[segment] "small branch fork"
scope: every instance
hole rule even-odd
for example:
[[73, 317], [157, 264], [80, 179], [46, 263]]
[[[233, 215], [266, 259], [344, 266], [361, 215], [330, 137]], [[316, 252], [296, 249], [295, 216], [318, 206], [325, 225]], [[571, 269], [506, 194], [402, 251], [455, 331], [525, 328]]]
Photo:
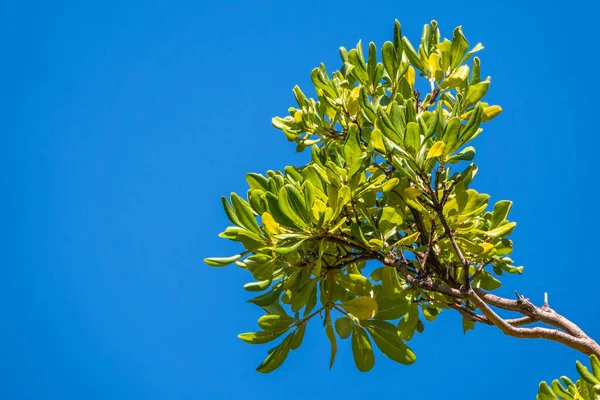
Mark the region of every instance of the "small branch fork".
[[[441, 265], [436, 252], [432, 248], [432, 239], [435, 227], [431, 232], [421, 231], [422, 244], [427, 246], [427, 250], [421, 259], [419, 271], [415, 271], [401, 253], [397, 258], [394, 254], [386, 255], [358, 243], [346, 236], [328, 235], [323, 240], [340, 245], [353, 248], [354, 252], [351, 259], [333, 268], [342, 268], [347, 265], [362, 261], [377, 260], [388, 266], [394, 266], [407, 283], [423, 290], [437, 292], [445, 295], [450, 301], [450, 306], [466, 318], [483, 324], [495, 326], [508, 336], [531, 339], [537, 338], [555, 341], [588, 355], [594, 354], [600, 358], [600, 345], [583, 332], [577, 325], [550, 308], [546, 293], [542, 307], [536, 306], [528, 299], [518, 295], [516, 300], [500, 297], [480, 289], [471, 287], [468, 272], [470, 263], [463, 255], [443, 214], [441, 205], [437, 203], [436, 210], [442, 226], [466, 273], [462, 284], [440, 274], [440, 269], [450, 269]], [[493, 308], [520, 313], [521, 317], [510, 319], [501, 318]], [[482, 314], [477, 313], [464, 306], [465, 301], [472, 303]], [[541, 323], [547, 326], [523, 327], [535, 323]], [[424, 225], [417, 222], [418, 230], [424, 229]], [[431, 267], [434, 274], [429, 274], [426, 267]]]
[[[532, 339], [537, 338], [555, 341], [588, 355], [594, 354], [600, 358], [600, 345], [583, 332], [577, 325], [555, 311], [549, 306], [546, 293], [543, 306], [536, 306], [529, 299], [519, 296], [516, 300], [500, 297], [478, 288], [460, 286], [456, 283], [446, 282], [439, 277], [434, 275], [420, 273], [423, 267], [418, 272], [411, 268], [412, 264], [401, 255], [397, 258], [386, 256], [379, 252], [357, 243], [352, 243], [347, 237], [333, 236], [323, 237], [325, 241], [348, 247], [352, 247], [355, 251], [353, 258], [333, 268], [336, 269], [361, 261], [377, 260], [388, 266], [394, 266], [407, 283], [423, 290], [444, 294], [450, 301], [450, 307], [456, 310], [465, 318], [487, 325], [495, 326], [508, 336]], [[510, 319], [501, 318], [492, 307], [502, 310], [516, 312], [522, 317]], [[434, 251], [428, 251], [425, 263], [440, 263]], [[472, 303], [482, 314], [469, 309], [462, 304], [467, 301]], [[538, 322], [548, 326], [524, 327]], [[427, 243], [431, 240], [429, 235]]]
[[[498, 327], [505, 335], [521, 338], [540, 338], [558, 342], [588, 355], [594, 354], [600, 357], [600, 345], [588, 336], [574, 323], [557, 313], [546, 304], [541, 307], [536, 306], [527, 299], [521, 297], [517, 300], [513, 300], [496, 296], [480, 289], [470, 288], [466, 290], [455, 289], [434, 281], [431, 277], [420, 279], [414, 278], [400, 261], [386, 258], [380, 259], [385, 265], [394, 266], [406, 280], [410, 284], [425, 290], [438, 292], [456, 300], [458, 303], [451, 303], [451, 307], [457, 310], [464, 316], [474, 321]], [[523, 317], [512, 319], [502, 319], [490, 306], [501, 309], [521, 313]], [[480, 310], [483, 315], [479, 315], [461, 305], [462, 300], [469, 300]], [[533, 323], [543, 323], [554, 328], [541, 327], [523, 328], [521, 327]]]

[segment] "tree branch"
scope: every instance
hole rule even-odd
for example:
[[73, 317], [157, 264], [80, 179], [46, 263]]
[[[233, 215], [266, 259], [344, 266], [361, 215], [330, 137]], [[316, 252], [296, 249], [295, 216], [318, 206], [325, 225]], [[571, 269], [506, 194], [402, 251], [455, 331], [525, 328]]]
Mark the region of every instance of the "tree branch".
[[[402, 263], [386, 257], [378, 257], [385, 265], [394, 266], [403, 276], [408, 283], [425, 290], [435, 291], [456, 299], [469, 300], [483, 313], [485, 318], [507, 335], [522, 338], [541, 338], [558, 342], [566, 345], [587, 355], [594, 354], [600, 357], [600, 345], [588, 336], [576, 325], [547, 306], [537, 307], [528, 300], [524, 298], [513, 300], [502, 298], [479, 289], [458, 290], [436, 282], [430, 276], [420, 279], [414, 278]], [[507, 320], [503, 319], [491, 309], [490, 305], [506, 310], [515, 311], [525, 315], [524, 317]], [[535, 322], [542, 322], [562, 330], [541, 327], [527, 328], [518, 328]], [[468, 314], [479, 322], [489, 324], [482, 317], [475, 314]], [[468, 312], [463, 307], [459, 307], [461, 314]]]
[[588, 355], [594, 354], [600, 357], [600, 345], [588, 337], [577, 337], [558, 330], [540, 327], [528, 328], [522, 328], [516, 327], [508, 323], [496, 314], [488, 305], [472, 288], [468, 293], [469, 298], [493, 324], [497, 326], [501, 331], [507, 335], [522, 338], [541, 338], [558, 342]]

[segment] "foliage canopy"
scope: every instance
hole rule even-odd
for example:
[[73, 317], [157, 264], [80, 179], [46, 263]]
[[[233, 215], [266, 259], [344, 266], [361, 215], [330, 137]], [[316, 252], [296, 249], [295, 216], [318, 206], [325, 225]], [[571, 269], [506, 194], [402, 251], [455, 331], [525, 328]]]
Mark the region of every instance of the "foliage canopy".
[[[501, 113], [501, 108], [483, 101], [490, 84], [490, 78], [481, 79], [481, 61], [474, 54], [483, 49], [481, 43], [471, 47], [459, 27], [454, 30], [452, 39], [442, 39], [436, 20], [425, 26], [417, 49], [401, 33], [400, 24], [396, 21], [392, 41], [385, 42], [379, 52], [373, 42], [364, 53], [361, 41], [350, 51], [340, 47], [341, 68], [330, 74], [322, 64], [310, 74], [318, 98], [308, 98], [297, 85], [293, 90], [297, 105], [288, 109], [289, 116], [273, 118], [273, 123], [299, 151], [311, 150], [311, 161], [304, 166], [247, 175], [249, 188], [245, 199], [234, 193], [221, 201], [231, 225], [219, 236], [242, 243], [245, 251], [231, 257], [205, 259], [206, 264], [219, 267], [234, 263], [250, 273], [254, 280], [243, 287], [250, 292], [262, 292], [248, 301], [262, 308], [267, 313], [257, 321], [261, 330], [238, 335], [247, 344], [264, 344], [283, 337], [256, 370], [267, 374], [280, 366], [291, 351], [300, 347], [307, 324], [319, 315], [331, 344], [330, 367], [334, 363], [339, 339], [350, 339], [355, 364], [360, 371], [368, 371], [374, 366], [374, 346], [387, 357], [402, 364], [412, 364], [417, 357], [406, 343], [444, 310], [455, 309], [461, 313], [465, 333], [478, 322], [497, 326], [512, 337], [542, 337], [560, 342], [591, 355], [600, 348], [580, 336], [576, 326], [559, 326], [547, 304], [538, 308], [522, 296], [510, 301], [489, 293], [501, 286], [501, 275], [523, 272], [509, 256], [514, 243], [508, 238], [517, 223], [507, 220], [512, 203], [504, 199], [489, 207], [489, 195], [477, 192], [472, 186], [477, 170], [473, 140], [483, 132], [483, 125]], [[525, 317], [504, 321], [492, 310], [492, 306], [522, 313]], [[519, 326], [538, 321], [560, 329], [543, 331]]]

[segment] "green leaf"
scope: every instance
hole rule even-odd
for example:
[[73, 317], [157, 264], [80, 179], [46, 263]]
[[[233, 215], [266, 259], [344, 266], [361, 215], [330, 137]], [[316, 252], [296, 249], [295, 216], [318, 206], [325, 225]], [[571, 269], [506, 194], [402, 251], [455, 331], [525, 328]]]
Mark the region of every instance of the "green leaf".
[[294, 186], [287, 185], [279, 190], [278, 205], [282, 213], [297, 226], [301, 228], [307, 227], [303, 218], [306, 212], [303, 196], [299, 196], [297, 190], [290, 190]]
[[591, 373], [589, 371], [581, 362], [577, 361], [576, 362], [576, 368], [580, 375], [582, 379], [583, 380], [593, 385], [595, 385], [600, 384], [600, 379], [597, 378]]
[[267, 343], [279, 337], [285, 333], [290, 327], [275, 331], [269, 331], [251, 332], [239, 334], [238, 337], [245, 342], [251, 344], [262, 344]]
[[403, 44], [401, 30], [401, 26], [398, 20], [396, 18], [394, 28], [394, 44], [398, 57], [402, 57], [401, 56], [403, 52]]
[[453, 68], [457, 66], [461, 63], [466, 52], [469, 46], [468, 42], [462, 32], [462, 27], [460, 26], [454, 29], [451, 50], [451, 65]]
[[490, 273], [484, 270], [474, 279], [474, 286], [479, 287], [486, 290], [493, 290], [497, 289], [501, 286], [501, 282], [490, 274]]
[[234, 210], [227, 200], [223, 195], [221, 199], [226, 215], [231, 222], [235, 225], [240, 226], [238, 227], [243, 227], [243, 226], [237, 217]]
[[592, 371], [593, 373], [596, 378], [600, 379], [600, 361], [596, 355], [592, 355], [590, 356], [590, 360]]
[[463, 333], [466, 334], [469, 330], [473, 330], [475, 326], [475, 324], [473, 320], [463, 317], [462, 319]]
[[562, 386], [558, 380], [554, 380], [552, 383], [552, 389], [554, 392], [559, 394], [560, 398], [570, 400], [575, 400], [571, 393]]
[[512, 202], [507, 200], [502, 200], [495, 204], [490, 225], [490, 228], [494, 229], [498, 227], [500, 223], [504, 221], [508, 215], [510, 210], [512, 206]]
[[410, 246], [418, 240], [420, 233], [421, 232], [416, 232], [402, 238], [396, 242], [394, 243], [393, 247], [406, 246]]
[[408, 122], [405, 135], [404, 143], [408, 152], [414, 155], [416, 154], [420, 147], [420, 133], [418, 124], [414, 122]]
[[346, 217], [343, 217], [328, 230], [329, 233], [333, 233], [337, 230], [342, 226], [343, 226], [346, 221]]
[[356, 170], [355, 164], [360, 161], [362, 154], [362, 146], [360, 140], [360, 133], [357, 124], [351, 124], [343, 146], [343, 152], [346, 163], [351, 169], [349, 176], [351, 177]]
[[261, 307], [265, 307], [269, 306], [278, 301], [280, 295], [282, 290], [282, 285], [278, 284], [273, 287], [270, 291], [248, 300], [248, 302], [256, 305]]
[[391, 141], [396, 144], [401, 144], [401, 139], [392, 122], [389, 118], [383, 107], [377, 107], [377, 126], [381, 131], [384, 136]]
[[261, 364], [257, 367], [256, 371], [263, 373], [269, 373], [278, 368], [285, 360], [290, 350], [291, 344], [294, 337], [294, 333], [289, 334], [281, 344], [277, 346]]
[[316, 286], [317, 280], [313, 279], [307, 283], [294, 295], [291, 306], [293, 312], [296, 312], [303, 308], [307, 303], [312, 293]]
[[317, 294], [316, 283], [315, 286], [311, 292], [308, 300], [306, 304], [304, 309], [303, 318], [307, 318], [310, 314], [316, 305], [317, 301]]
[[453, 152], [456, 148], [456, 144], [458, 143], [459, 131], [461, 127], [461, 121], [459, 117], [452, 117], [448, 122], [444, 131], [443, 139], [446, 144], [446, 154]]
[[[369, 79], [364, 60], [363, 56], [356, 49], [352, 49], [348, 55], [348, 62], [353, 66], [352, 73], [355, 78], [361, 83], [367, 87], [369, 83]], [[357, 47], [361, 46], [359, 41], [359, 43]]]
[[369, 76], [369, 80], [372, 86], [375, 87], [377, 83], [376, 79], [377, 61], [376, 59], [377, 55], [376, 47], [374, 43], [370, 41], [369, 46], [368, 57], [367, 68]]
[[439, 314], [441, 310], [435, 307], [422, 307], [422, 311], [423, 315], [427, 321], [431, 322], [435, 320]]
[[402, 39], [404, 53], [412, 65], [419, 70], [425, 74], [425, 69], [417, 53], [412, 45], [405, 35]]
[[385, 42], [382, 48], [382, 60], [386, 71], [392, 82], [395, 82], [396, 74], [399, 67], [396, 51], [393, 43], [389, 42]]
[[302, 343], [304, 336], [306, 328], [306, 323], [304, 323], [294, 332], [294, 336], [290, 346], [291, 346], [292, 351], [298, 348]]
[[376, 189], [380, 189], [383, 192], [387, 192], [393, 189], [398, 184], [399, 180], [398, 178], [392, 178], [387, 180]]
[[398, 335], [397, 327], [388, 322], [373, 320], [367, 322], [367, 329], [370, 333], [375, 343], [384, 355], [393, 360], [399, 363], [406, 365], [412, 364], [416, 360], [416, 356], [412, 351], [402, 340]]
[[241, 242], [246, 249], [250, 251], [263, 247], [265, 244], [260, 236], [248, 230], [243, 229], [238, 232], [237, 240]]
[[336, 331], [340, 337], [340, 338], [345, 339], [349, 337], [352, 333], [354, 328], [354, 324], [353, 320], [348, 317], [339, 317], [335, 322], [335, 327]]
[[370, 123], [374, 123], [376, 120], [376, 111], [373, 105], [369, 99], [368, 93], [364, 86], [360, 90], [358, 101], [364, 116]]
[[402, 224], [403, 220], [402, 216], [396, 212], [396, 210], [392, 207], [383, 207], [382, 209], [380, 218], [378, 224], [379, 229], [383, 236], [391, 230], [394, 230]]
[[407, 313], [409, 308], [410, 302], [406, 297], [398, 297], [400, 298], [392, 299], [387, 298], [383, 299], [378, 299], [378, 309], [377, 313], [374, 318], [378, 320], [396, 320], [402, 317]]
[[475, 152], [475, 148], [473, 147], [466, 147], [458, 154], [455, 155], [451, 157], [446, 161], [449, 163], [453, 163], [451, 164], [457, 163], [460, 161], [470, 161], [474, 159], [476, 153]]
[[460, 135], [458, 144], [461, 146], [467, 142], [475, 137], [479, 131], [479, 127], [481, 122], [481, 118], [483, 113], [483, 107], [480, 102], [475, 108], [472, 113], [466, 126], [463, 133]]
[[237, 194], [231, 192], [231, 199], [235, 213], [238, 219], [242, 226], [251, 231], [261, 235], [261, 231], [255, 218], [252, 210], [248, 203], [244, 200], [240, 198]]
[[410, 303], [408, 313], [399, 321], [398, 326], [398, 330], [401, 338], [405, 340], [410, 340], [414, 333], [416, 325], [419, 320], [419, 316], [417, 303]]
[[556, 399], [558, 400], [558, 398], [547, 384], [546, 382], [541, 382], [539, 386], [537, 399], [542, 400], [552, 400]]
[[371, 343], [364, 329], [357, 326], [355, 326], [353, 331], [352, 340], [352, 348], [354, 360], [357, 367], [361, 372], [367, 372], [372, 369], [374, 362], [374, 356]]
[[377, 312], [377, 302], [373, 298], [365, 296], [361, 296], [341, 303], [342, 307], [349, 313], [361, 320], [366, 320], [374, 317]]
[[297, 250], [302, 244], [306, 239], [302, 239], [292, 244], [287, 243], [284, 245], [280, 245], [270, 248], [274, 252], [282, 255], [286, 255], [291, 253]]
[[467, 93], [464, 99], [463, 106], [465, 109], [475, 104], [482, 99], [487, 92], [490, 84], [489, 78], [488, 80], [469, 86]]
[[287, 184], [283, 187], [287, 190], [288, 201], [294, 212], [299, 216], [305, 221], [309, 220], [308, 210], [305, 198], [295, 185]]
[[239, 254], [229, 257], [222, 257], [205, 258], [204, 261], [207, 264], [211, 266], [220, 267], [227, 266], [240, 259], [243, 256], [240, 254]]
[[296, 321], [287, 315], [271, 314], [273, 315], [265, 315], [259, 318], [258, 323], [259, 327], [265, 331], [278, 331], [289, 328], [290, 325]]
[[384, 266], [382, 273], [382, 283], [384, 292], [389, 299], [394, 299], [398, 297], [403, 294], [403, 288], [398, 276], [396, 268], [389, 266]]
[[335, 277], [338, 285], [347, 291], [351, 294], [355, 296], [369, 296], [372, 290], [372, 284], [367, 278], [360, 274], [349, 274], [345, 275], [336, 275]]
[[498, 226], [498, 227], [489, 231], [485, 232], [485, 235], [490, 236], [488, 237], [494, 238], [506, 236], [510, 234], [515, 227], [516, 226], [516, 222], [511, 222], [506, 224]]
[[274, 194], [270, 192], [266, 193], [266, 198], [269, 212], [278, 223], [287, 227], [292, 228], [302, 228], [302, 225], [298, 225], [291, 219], [286, 216], [281, 210], [278, 197]]
[[269, 190], [268, 186], [268, 182], [267, 178], [260, 174], [254, 173], [250, 173], [246, 174], [246, 179], [249, 185], [252, 189], [258, 189], [262, 190], [267, 191]]
[[331, 369], [333, 366], [335, 358], [337, 351], [337, 343], [336, 339], [331, 322], [330, 318], [327, 319], [326, 328], [326, 334], [330, 342], [331, 348], [331, 352], [330, 363], [329, 368]]
[[484, 47], [481, 43], [477, 43], [465, 56], [463, 60], [463, 62], [464, 62], [468, 61], [473, 54], [484, 49]]
[[[323, 74], [321, 68], [314, 68], [311, 73], [311, 80], [316, 88], [320, 89], [324, 92], [331, 97], [336, 97], [336, 94], [333, 88], [329, 84], [327, 76]], [[320, 65], [323, 67], [325, 66], [322, 64]]]
[[254, 292], [258, 292], [262, 291], [266, 289], [271, 285], [272, 281], [271, 279], [267, 279], [269, 280], [264, 280], [256, 282], [251, 282], [244, 284], [244, 289], [248, 291]]

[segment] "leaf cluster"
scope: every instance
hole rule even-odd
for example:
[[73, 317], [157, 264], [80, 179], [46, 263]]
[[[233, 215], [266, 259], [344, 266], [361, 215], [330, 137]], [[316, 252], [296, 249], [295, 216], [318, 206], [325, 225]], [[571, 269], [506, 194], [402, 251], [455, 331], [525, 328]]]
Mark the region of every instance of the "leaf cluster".
[[540, 382], [539, 389], [535, 400], [600, 400], [600, 360], [594, 355], [590, 355], [590, 362], [592, 371], [590, 372], [583, 364], [578, 361], [576, 363], [576, 368], [579, 374], [579, 379], [575, 382], [563, 375], [559, 380], [553, 380], [550, 386], [547, 382]]
[[[467, 301], [458, 302], [447, 295], [412, 284], [415, 280], [428, 280], [459, 289], [470, 287], [493, 290], [501, 286], [500, 275], [523, 272], [509, 257], [513, 243], [508, 237], [516, 224], [507, 220], [512, 203], [500, 200], [489, 210], [489, 196], [470, 187], [477, 173], [473, 141], [483, 130], [482, 125], [502, 112], [500, 107], [482, 101], [490, 84], [490, 78], [480, 79], [481, 60], [473, 55], [484, 47], [479, 43], [471, 49], [459, 26], [454, 30], [452, 39], [441, 39], [436, 21], [424, 26], [420, 45], [415, 49], [396, 21], [392, 41], [385, 42], [378, 53], [375, 43], [369, 43], [366, 58], [360, 41], [353, 50], [340, 49], [341, 68], [329, 74], [323, 64], [310, 73], [317, 97], [309, 98], [297, 86], [293, 89], [297, 105], [288, 109], [289, 116], [273, 118], [273, 124], [301, 151], [309, 149], [312, 157], [308, 165], [246, 175], [249, 188], [244, 198], [234, 193], [221, 201], [231, 225], [219, 236], [242, 244], [244, 251], [231, 257], [205, 259], [207, 264], [219, 267], [234, 263], [251, 274], [254, 280], [243, 287], [250, 292], [261, 292], [249, 300], [267, 313], [257, 321], [261, 331], [241, 334], [239, 338], [250, 344], [263, 344], [284, 337], [270, 352], [257, 371], [268, 373], [279, 367], [291, 351], [301, 346], [307, 323], [319, 315], [331, 346], [330, 366], [336, 356], [338, 339], [350, 339], [356, 365], [360, 371], [369, 371], [374, 363], [373, 343], [386, 357], [403, 364], [413, 363], [416, 357], [406, 343], [444, 310], [455, 307], [467, 315], [476, 308]], [[473, 328], [473, 320], [464, 319], [464, 331]], [[428, 91], [423, 98], [418, 88]]]

